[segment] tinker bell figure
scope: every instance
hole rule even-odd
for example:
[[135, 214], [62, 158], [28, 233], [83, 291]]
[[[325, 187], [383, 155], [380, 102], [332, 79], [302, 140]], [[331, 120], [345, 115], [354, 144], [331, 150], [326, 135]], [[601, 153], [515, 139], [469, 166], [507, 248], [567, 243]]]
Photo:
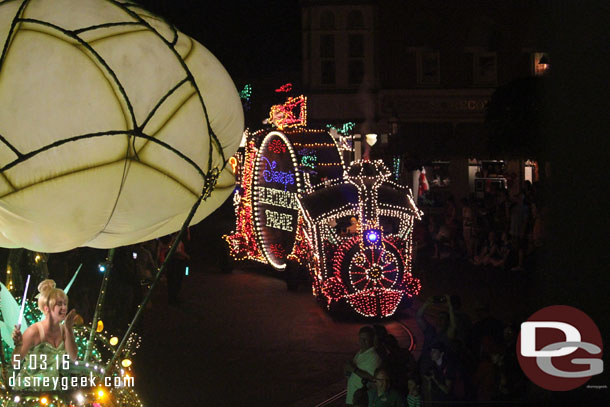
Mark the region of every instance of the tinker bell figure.
[[70, 361], [75, 361], [77, 356], [77, 349], [73, 330], [76, 314], [74, 309], [68, 312], [68, 297], [62, 289], [57, 288], [54, 280], [48, 279], [41, 282], [38, 287], [38, 306], [44, 315], [44, 319], [29, 326], [22, 335], [19, 324], [15, 326], [12, 336], [15, 346], [12, 359], [15, 370], [20, 370], [15, 380], [13, 389], [28, 391], [50, 391], [57, 390], [56, 386], [60, 377], [67, 375]]

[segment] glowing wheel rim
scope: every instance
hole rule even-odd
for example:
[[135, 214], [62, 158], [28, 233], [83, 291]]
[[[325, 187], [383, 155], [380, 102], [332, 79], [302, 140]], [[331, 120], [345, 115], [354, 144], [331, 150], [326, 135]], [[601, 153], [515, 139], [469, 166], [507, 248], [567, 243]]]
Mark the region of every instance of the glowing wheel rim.
[[385, 239], [379, 245], [366, 247], [362, 247], [358, 239], [353, 239], [344, 243], [345, 247], [345, 255], [336, 269], [341, 270], [341, 278], [347, 287], [347, 291], [351, 294], [374, 289], [401, 289], [404, 271], [404, 262], [397, 248], [390, 242]]

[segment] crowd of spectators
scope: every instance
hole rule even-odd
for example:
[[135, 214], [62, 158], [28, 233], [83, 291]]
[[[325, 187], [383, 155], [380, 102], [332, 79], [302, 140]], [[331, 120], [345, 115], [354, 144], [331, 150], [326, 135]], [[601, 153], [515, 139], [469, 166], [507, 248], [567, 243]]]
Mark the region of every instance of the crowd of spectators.
[[452, 196], [446, 198], [442, 213], [430, 211], [416, 226], [414, 238], [416, 256], [431, 259], [465, 259], [477, 266], [517, 270], [523, 270], [527, 257], [538, 252], [544, 243], [545, 208], [541, 198], [541, 194], [536, 185], [526, 181], [521, 191], [511, 197], [507, 189], [492, 189], [481, 200], [474, 197], [464, 198], [457, 204]]
[[[435, 405], [513, 403], [525, 400], [528, 382], [518, 364], [516, 352], [518, 325], [515, 321], [505, 322], [493, 316], [487, 304], [478, 303], [472, 316], [461, 310], [461, 297], [442, 295], [428, 298], [417, 311], [416, 322], [424, 338], [423, 343], [417, 345], [417, 360], [409, 350], [400, 348], [396, 338], [386, 332], [382, 326], [363, 327], [360, 331], [361, 347], [357, 355], [345, 368], [349, 378], [346, 404], [356, 406], [387, 407]], [[447, 197], [442, 207], [424, 209], [423, 221], [416, 223], [414, 233], [414, 253], [417, 269], [426, 269], [425, 265], [462, 264], [468, 267], [493, 270], [532, 271], [533, 261], [544, 246], [545, 207], [541, 187], [526, 181], [512, 196], [508, 189], [494, 188], [485, 191], [484, 196], [464, 198], [458, 202], [451, 196]]]
[[487, 306], [479, 304], [474, 324], [470, 316], [460, 310], [460, 297], [444, 295], [427, 298], [416, 314], [417, 323], [424, 336], [420, 355], [417, 361], [409, 349], [401, 348], [393, 335], [389, 334], [382, 325], [366, 326], [359, 330], [360, 351], [344, 366], [348, 381], [346, 402], [347, 406], [388, 407], [411, 407], [429, 405], [451, 405], [457, 402], [484, 405], [491, 402], [517, 402], [525, 397], [527, 381], [518, 364], [516, 353], [517, 330], [513, 323], [506, 324], [491, 315]]

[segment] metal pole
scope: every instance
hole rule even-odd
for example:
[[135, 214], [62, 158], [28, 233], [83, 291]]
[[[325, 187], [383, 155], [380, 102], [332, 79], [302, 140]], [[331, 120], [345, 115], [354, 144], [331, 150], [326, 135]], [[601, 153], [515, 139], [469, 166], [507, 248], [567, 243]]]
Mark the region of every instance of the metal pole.
[[115, 248], [111, 248], [113, 249], [109, 249], [108, 255], [106, 259], [104, 273], [102, 283], [99, 294], [91, 326], [90, 335], [87, 345], [86, 352], [85, 351], [84, 361], [88, 362], [91, 352], [95, 336], [97, 329], [98, 320], [102, 309], [109, 278], [110, 271], [112, 268], [112, 261], [114, 256]]
[[[128, 339], [152, 295], [154, 288], [166, 266], [176, 250], [178, 244], [181, 240], [204, 196], [204, 193], [202, 192], [182, 226], [178, 234], [174, 240], [165, 258], [163, 263], [156, 273], [152, 283], [146, 295], [139, 306], [134, 317], [116, 350], [112, 358], [108, 363], [105, 370], [107, 376], [111, 373], [115, 363], [126, 344]], [[209, 192], [206, 197], [209, 195]]]
[[8, 376], [7, 367], [5, 363], [5, 361], [4, 346], [2, 345], [1, 332], [0, 335], [0, 356], [1, 370], [1, 374], [2, 380], [4, 384], [4, 390], [8, 390], [10, 387], [9, 388]]

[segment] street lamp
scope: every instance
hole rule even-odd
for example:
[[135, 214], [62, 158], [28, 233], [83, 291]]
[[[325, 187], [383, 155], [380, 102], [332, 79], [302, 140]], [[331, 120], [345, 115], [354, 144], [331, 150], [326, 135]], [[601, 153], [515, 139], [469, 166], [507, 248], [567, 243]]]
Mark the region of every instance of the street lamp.
[[371, 134], [366, 134], [365, 138], [368, 145], [372, 147], [377, 141], [378, 136], [379, 135], [370, 133]]

